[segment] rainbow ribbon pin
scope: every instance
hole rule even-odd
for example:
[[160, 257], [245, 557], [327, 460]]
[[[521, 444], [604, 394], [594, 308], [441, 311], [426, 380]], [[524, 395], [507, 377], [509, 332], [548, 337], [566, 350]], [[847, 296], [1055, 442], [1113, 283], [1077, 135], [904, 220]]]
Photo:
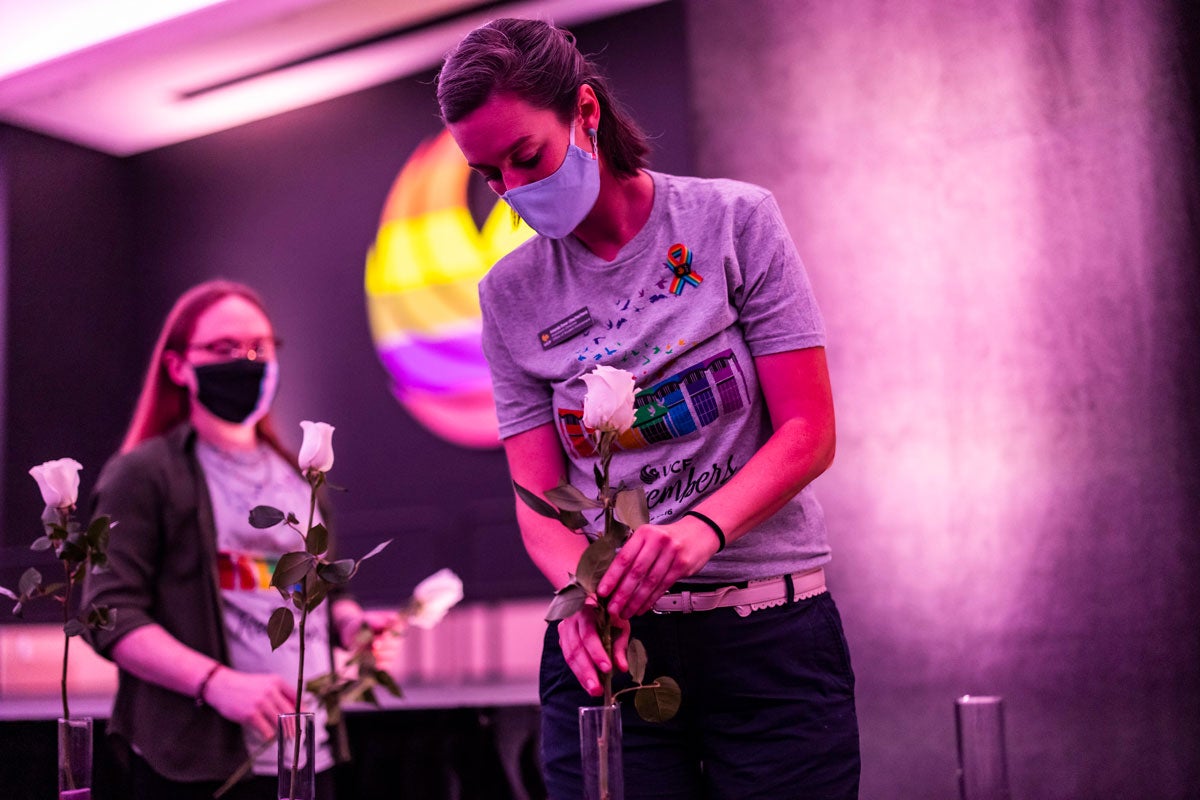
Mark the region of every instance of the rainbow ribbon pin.
[[692, 267], [693, 255], [683, 243], [678, 243], [668, 247], [668, 263], [664, 264], [675, 275], [669, 287], [669, 291], [677, 296], [681, 295], [686, 284], [699, 286], [703, 279], [698, 273], [693, 271]]

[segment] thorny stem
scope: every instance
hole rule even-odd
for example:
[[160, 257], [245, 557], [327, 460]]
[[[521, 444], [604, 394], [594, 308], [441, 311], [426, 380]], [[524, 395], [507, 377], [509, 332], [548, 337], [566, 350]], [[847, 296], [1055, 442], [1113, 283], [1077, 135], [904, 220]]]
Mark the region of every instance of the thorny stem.
[[[64, 643], [61, 681], [61, 696], [63, 707], [63, 713], [66, 729], [60, 731], [60, 749], [62, 756], [61, 768], [66, 776], [68, 790], [76, 789], [73, 772], [70, 762], [70, 745], [69, 726], [70, 716], [67, 687], [68, 665], [70, 637], [64, 630], [70, 619], [70, 608], [73, 582], [71, 565], [67, 560], [63, 560], [66, 580], [63, 602]], [[60, 508], [60, 517], [63, 528], [67, 526], [68, 513]]]
[[[306, 627], [308, 612], [308, 585], [306, 576], [301, 582], [300, 590], [302, 603], [299, 631], [299, 661], [296, 696], [294, 743], [289, 796], [294, 800], [296, 793], [298, 777], [298, 767], [303, 729], [300, 717], [304, 683], [303, 678], [305, 661]], [[310, 477], [311, 488], [309, 516], [307, 530], [312, 531], [315, 514], [319, 477]]]
[[[601, 674], [604, 698], [604, 706], [606, 710], [613, 705], [612, 679], [615, 667], [611, 618], [607, 609], [607, 599], [598, 604], [598, 625], [603, 647], [608, 657], [610, 668]], [[609, 472], [611, 457], [611, 441], [613, 434], [606, 432], [601, 434], [601, 447], [602, 485], [600, 489], [601, 498], [604, 505], [604, 535], [613, 530], [614, 516], [613, 502], [610, 493], [610, 483]], [[597, 743], [599, 764], [598, 769], [600, 800], [610, 800], [611, 796], [609, 769], [609, 746], [608, 711], [601, 714], [601, 727], [599, 739]]]

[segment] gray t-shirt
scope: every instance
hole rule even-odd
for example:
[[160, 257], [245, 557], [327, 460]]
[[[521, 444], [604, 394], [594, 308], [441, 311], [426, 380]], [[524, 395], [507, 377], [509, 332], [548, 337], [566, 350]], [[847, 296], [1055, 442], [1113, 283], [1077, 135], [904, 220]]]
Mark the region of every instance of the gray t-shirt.
[[[756, 356], [825, 345], [824, 325], [807, 276], [773, 196], [765, 189], [742, 182], [681, 177], [652, 172], [655, 198], [648, 222], [611, 262], [599, 258], [571, 236], [558, 241], [536, 236], [497, 263], [480, 283], [484, 348], [492, 373], [501, 437], [507, 437], [547, 423], [553, 423], [568, 458], [570, 483], [595, 497], [594, 449], [581, 427], [585, 383], [579, 377], [600, 364], [628, 370], [637, 380], [636, 421], [611, 460], [612, 483], [645, 487], [652, 521], [666, 524], [727, 482], [765, 442], [772, 430], [753, 365]], [[820, 566], [830, 559], [824, 517], [809, 486], [778, 512], [715, 556], [694, 578], [702, 583], [754, 579]]]
[[[304, 550], [304, 542], [295, 530], [285, 525], [259, 530], [249, 525], [249, 511], [257, 505], [269, 505], [300, 517], [302, 530], [306, 524], [311, 489], [297, 471], [269, 446], [261, 442], [253, 452], [229, 454], [200, 440], [195, 448], [211, 496], [218, 550], [218, 573], [231, 668], [244, 672], [277, 674], [294, 687], [299, 663], [299, 612], [295, 610], [297, 629], [281, 647], [272, 651], [267, 631], [268, 617], [285, 602], [270, 582], [279, 557], [286, 552]], [[322, 606], [308, 616], [306, 627], [305, 681], [329, 671], [327, 652], [329, 637], [327, 614]], [[326, 714], [310, 695], [304, 705], [315, 712], [316, 771], [328, 769], [333, 763], [325, 726]], [[255, 760], [254, 773], [273, 776], [277, 770], [277, 748], [272, 744]], [[247, 748], [253, 754], [264, 742], [251, 726], [242, 726]]]

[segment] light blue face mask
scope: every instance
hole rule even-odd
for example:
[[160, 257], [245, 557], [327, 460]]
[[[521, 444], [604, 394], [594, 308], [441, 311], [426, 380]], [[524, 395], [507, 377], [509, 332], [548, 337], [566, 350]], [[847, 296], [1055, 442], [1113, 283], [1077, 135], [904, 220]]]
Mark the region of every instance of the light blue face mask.
[[600, 182], [595, 131], [589, 131], [593, 153], [589, 155], [576, 145], [574, 140], [575, 124], [571, 126], [571, 139], [562, 163], [554, 173], [538, 181], [511, 189], [502, 195], [502, 199], [535, 231], [548, 238], [559, 239], [566, 237], [581, 223], [594, 206], [599, 194]]

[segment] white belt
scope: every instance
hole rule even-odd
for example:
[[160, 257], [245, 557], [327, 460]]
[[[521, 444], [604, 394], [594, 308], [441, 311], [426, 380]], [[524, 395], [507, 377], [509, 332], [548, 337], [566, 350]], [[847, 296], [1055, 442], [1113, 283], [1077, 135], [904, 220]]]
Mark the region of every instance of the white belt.
[[712, 610], [724, 607], [733, 607], [740, 616], [746, 616], [754, 610], [810, 598], [821, 594], [827, 591], [823, 569], [817, 569], [749, 582], [745, 588], [728, 586], [709, 591], [686, 591], [664, 594], [651, 608], [656, 613], [687, 613]]

